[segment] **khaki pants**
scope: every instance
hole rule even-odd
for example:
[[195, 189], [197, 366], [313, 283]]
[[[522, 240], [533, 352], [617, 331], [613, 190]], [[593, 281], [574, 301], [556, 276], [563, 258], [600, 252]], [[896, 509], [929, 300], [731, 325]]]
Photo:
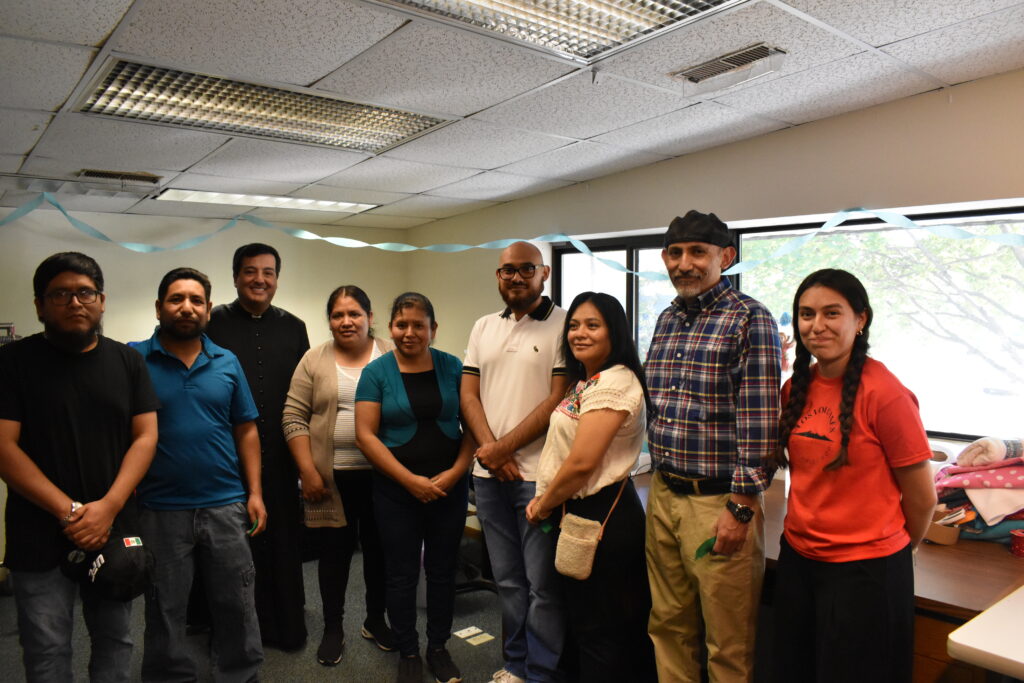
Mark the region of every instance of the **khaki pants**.
[[660, 683], [696, 683], [700, 681], [699, 640], [700, 617], [704, 619], [710, 683], [747, 683], [752, 680], [756, 624], [764, 572], [763, 505], [758, 504], [756, 518], [749, 523], [748, 538], [739, 552], [729, 557], [707, 555], [695, 561], [696, 550], [712, 533], [714, 524], [721, 514], [729, 495], [678, 495], [669, 490], [657, 474], [652, 479], [648, 505], [646, 531], [646, 552], [652, 599], [649, 633], [654, 644]]

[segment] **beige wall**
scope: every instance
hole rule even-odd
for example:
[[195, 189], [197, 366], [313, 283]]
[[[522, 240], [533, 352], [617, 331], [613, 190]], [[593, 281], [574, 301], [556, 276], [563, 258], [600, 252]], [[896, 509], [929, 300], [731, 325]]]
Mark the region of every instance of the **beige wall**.
[[[725, 221], [830, 212], [852, 206], [891, 207], [1024, 196], [1024, 71], [1018, 71], [800, 126], [408, 230], [348, 230], [338, 234], [368, 241], [399, 241], [422, 245], [443, 242], [478, 243], [504, 237], [530, 237], [556, 232], [583, 234], [660, 227], [689, 208], [716, 211]], [[501, 306], [494, 280], [496, 252], [477, 250], [455, 254], [416, 253], [404, 254], [338, 248], [321, 242], [301, 241], [244, 224], [184, 253], [137, 255], [78, 234], [56, 211], [37, 211], [0, 230], [4, 284], [0, 291], [0, 319], [15, 321], [21, 334], [39, 330], [31, 302], [30, 276], [37, 263], [54, 251], [78, 249], [97, 257], [108, 277], [107, 334], [120, 340], [147, 337], [155, 323], [152, 305], [159, 276], [175, 265], [191, 265], [207, 272], [213, 280], [215, 303], [233, 299], [229, 258], [237, 245], [251, 241], [271, 242], [281, 250], [285, 266], [276, 303], [305, 319], [314, 341], [325, 338], [322, 307], [331, 287], [350, 281], [366, 288], [381, 316], [376, 328], [383, 331], [391, 298], [405, 289], [420, 289], [434, 300], [439, 320], [438, 347], [460, 355], [474, 319]], [[74, 214], [117, 239], [168, 244], [218, 228], [222, 221], [78, 213]]]
[[[672, 217], [692, 208], [715, 212], [726, 221], [832, 212], [849, 207], [883, 208], [1024, 196], [1024, 74], [1022, 70], [796, 127], [475, 212], [408, 231], [412, 244], [447, 242], [479, 243], [502, 237], [531, 237], [549, 233], [585, 234], [666, 226]], [[455, 255], [410, 254], [409, 280], [433, 297], [442, 323], [437, 344], [450, 349], [462, 349], [474, 318], [500, 307], [492, 276], [498, 255], [478, 250]]]

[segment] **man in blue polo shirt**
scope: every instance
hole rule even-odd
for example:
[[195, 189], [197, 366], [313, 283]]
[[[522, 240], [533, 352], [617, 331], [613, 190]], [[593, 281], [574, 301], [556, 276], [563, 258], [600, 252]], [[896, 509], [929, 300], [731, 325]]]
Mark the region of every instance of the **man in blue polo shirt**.
[[142, 511], [139, 524], [157, 560], [154, 587], [146, 594], [146, 624], [142, 680], [196, 680], [200, 676], [185, 643], [185, 616], [191, 582], [197, 565], [204, 580], [213, 622], [214, 680], [246, 681], [256, 679], [263, 654], [254, 600], [254, 566], [246, 536], [262, 532], [267, 520], [261, 489], [259, 440], [255, 421], [258, 413], [237, 357], [211, 342], [204, 333], [211, 309], [209, 278], [192, 268], [178, 268], [167, 273], [159, 285], [156, 312], [160, 324], [153, 336], [135, 347], [144, 357], [163, 408], [158, 411], [159, 439], [153, 464], [138, 488]]

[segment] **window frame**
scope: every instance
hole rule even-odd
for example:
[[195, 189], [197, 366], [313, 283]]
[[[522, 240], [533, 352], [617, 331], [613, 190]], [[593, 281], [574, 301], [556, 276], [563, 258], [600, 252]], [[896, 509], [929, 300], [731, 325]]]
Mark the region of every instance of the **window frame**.
[[[637, 271], [638, 253], [641, 249], [662, 248], [663, 231], [653, 234], [628, 235], [580, 240], [599, 257], [601, 251], [626, 250], [626, 267], [631, 271]], [[1011, 206], [1007, 207], [909, 213], [905, 216], [915, 222], [993, 217], [1024, 213], [1024, 206]], [[736, 263], [742, 262], [742, 237], [762, 233], [796, 233], [821, 227], [823, 221], [805, 221], [796, 223], [781, 222], [777, 224], [731, 229], [737, 251]], [[552, 243], [552, 300], [564, 309], [570, 302], [561, 302], [562, 270], [561, 260], [563, 255], [579, 253], [570, 242]], [[626, 279], [626, 291], [627, 301], [626, 314], [630, 324], [634, 341], [639, 338], [639, 321], [635, 313], [638, 306], [637, 274], [621, 273]], [[929, 438], [970, 442], [985, 436], [925, 429]], [[847, 220], [841, 225], [845, 227], [876, 225], [883, 226], [889, 223], [874, 216]], [[729, 275], [734, 286], [742, 292], [742, 274]], [[647, 351], [638, 349], [642, 357]]]

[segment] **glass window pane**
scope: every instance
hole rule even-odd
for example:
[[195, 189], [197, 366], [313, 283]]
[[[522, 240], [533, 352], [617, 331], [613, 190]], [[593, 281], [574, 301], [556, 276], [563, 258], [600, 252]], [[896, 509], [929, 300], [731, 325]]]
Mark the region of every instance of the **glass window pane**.
[[[924, 230], [905, 230], [884, 226], [870, 226], [864, 229], [823, 233], [796, 252], [757, 267], [743, 275], [743, 290], [767, 305], [778, 319], [792, 310], [792, 298], [798, 284], [808, 273], [824, 267], [842, 268], [855, 274], [866, 286], [874, 313], [871, 334], [871, 355], [884, 363], [918, 398], [926, 428], [934, 431], [997, 436], [1016, 436], [1024, 386], [1024, 250], [981, 239], [957, 240], [935, 236]], [[798, 232], [743, 235], [743, 259], [763, 259]], [[957, 224], [975, 234], [1024, 233], [1024, 218], [962, 219]], [[791, 324], [781, 331], [792, 335]]]
[[[617, 298], [627, 311], [626, 274], [610, 267], [588, 255], [576, 252], [561, 254], [561, 306], [567, 309], [575, 297], [582, 292], [591, 291], [606, 293]], [[621, 250], [593, 252], [599, 256], [626, 265], [626, 250]]]
[[[669, 280], [652, 280], [639, 277], [637, 291], [638, 295], [637, 318], [637, 349], [641, 359], [645, 359], [657, 320], [660, 314], [676, 296], [676, 291]], [[661, 257], [661, 248], [639, 249], [637, 255], [638, 265], [636, 269], [640, 272], [665, 272], [665, 267]]]

